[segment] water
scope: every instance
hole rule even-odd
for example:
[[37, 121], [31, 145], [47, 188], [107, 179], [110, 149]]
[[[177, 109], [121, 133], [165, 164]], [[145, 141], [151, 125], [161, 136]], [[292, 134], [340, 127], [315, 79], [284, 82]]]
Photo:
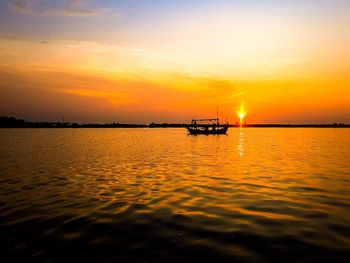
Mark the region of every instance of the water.
[[2, 258], [27, 262], [80, 260], [110, 262], [190, 262], [204, 260], [211, 262], [268, 262], [273, 261], [300, 262], [350, 262], [350, 129], [247, 128], [243, 129], [230, 129], [228, 135], [210, 136], [188, 136], [184, 129], [0, 129], [0, 246]]

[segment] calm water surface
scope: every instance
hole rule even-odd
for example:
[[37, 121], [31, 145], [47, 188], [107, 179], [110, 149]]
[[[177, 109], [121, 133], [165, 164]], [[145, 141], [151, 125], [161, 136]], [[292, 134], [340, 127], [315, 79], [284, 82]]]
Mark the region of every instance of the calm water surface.
[[224, 262], [268, 262], [272, 261], [311, 262], [350, 262], [350, 129], [318, 129], [238, 128], [229, 130], [229, 134], [220, 136], [188, 136], [184, 129], [0, 129], [0, 248], [3, 259], [10, 256], [12, 261], [19, 260], [29, 262], [80, 260], [111, 262], [190, 262], [202, 260]]

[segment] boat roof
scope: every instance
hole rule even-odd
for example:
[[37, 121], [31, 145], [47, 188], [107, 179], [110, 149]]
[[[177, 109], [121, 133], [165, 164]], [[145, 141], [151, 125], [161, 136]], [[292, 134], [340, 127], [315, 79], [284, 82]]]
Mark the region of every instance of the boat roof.
[[192, 121], [217, 121], [220, 119], [218, 118], [210, 118], [206, 119], [192, 119]]

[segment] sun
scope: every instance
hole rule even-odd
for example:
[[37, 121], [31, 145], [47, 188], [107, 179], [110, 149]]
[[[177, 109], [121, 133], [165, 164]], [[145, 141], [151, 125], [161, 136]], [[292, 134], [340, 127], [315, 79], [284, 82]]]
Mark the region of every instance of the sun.
[[241, 126], [242, 126], [243, 120], [246, 116], [246, 111], [245, 111], [243, 103], [241, 103], [240, 108], [237, 112], [237, 116], [239, 117]]
[[239, 112], [238, 116], [241, 120], [242, 119], [245, 117], [245, 113], [243, 112]]

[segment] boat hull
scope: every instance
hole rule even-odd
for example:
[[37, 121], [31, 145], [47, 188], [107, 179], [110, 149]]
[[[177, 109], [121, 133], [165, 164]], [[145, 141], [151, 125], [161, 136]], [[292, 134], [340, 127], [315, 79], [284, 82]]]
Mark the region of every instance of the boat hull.
[[227, 130], [228, 130], [228, 126], [219, 127], [216, 129], [206, 129], [190, 127], [191, 126], [187, 127], [186, 127], [190, 134], [193, 135], [197, 135], [202, 134], [206, 135], [215, 134], [226, 134]]

